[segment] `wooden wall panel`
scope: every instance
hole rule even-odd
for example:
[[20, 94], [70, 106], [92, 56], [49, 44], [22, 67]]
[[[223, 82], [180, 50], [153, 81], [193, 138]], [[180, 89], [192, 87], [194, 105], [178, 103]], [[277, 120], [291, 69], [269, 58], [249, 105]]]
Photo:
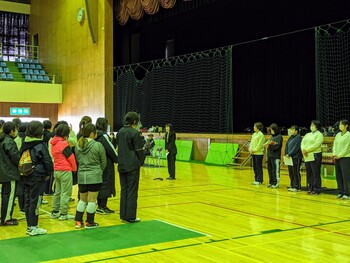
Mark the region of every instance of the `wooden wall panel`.
[[30, 107], [31, 111], [31, 113], [30, 117], [34, 117], [47, 118], [54, 123], [57, 122], [57, 108], [58, 108], [57, 104], [47, 104], [27, 103], [11, 103], [1, 102], [0, 105], [0, 116], [3, 117], [11, 117], [10, 112], [10, 107]]
[[[104, 0], [98, 1], [98, 37], [99, 41], [97, 44], [93, 44], [89, 30], [87, 15], [83, 23], [79, 23], [76, 18], [78, 8], [82, 7], [86, 9], [84, 0], [71, 1], [69, 0], [47, 0], [44, 5], [42, 0], [31, 0], [30, 30], [31, 34], [38, 34], [39, 38], [39, 58], [40, 62], [50, 74], [58, 73], [62, 75], [63, 93], [63, 103], [59, 105], [57, 114], [59, 121], [63, 119], [73, 124], [74, 130], [78, 130], [78, 124], [82, 116], [87, 115], [91, 116], [94, 123], [97, 117], [106, 116], [107, 103], [104, 95], [111, 92], [105, 90], [111, 88], [112, 79], [112, 75], [106, 73], [105, 68], [113, 66], [113, 54], [106, 55], [106, 47], [108, 47], [108, 52], [112, 51], [113, 31], [113, 9], [111, 0]], [[113, 110], [108, 105], [108, 112]], [[108, 114], [108, 118], [112, 121], [112, 117]]]

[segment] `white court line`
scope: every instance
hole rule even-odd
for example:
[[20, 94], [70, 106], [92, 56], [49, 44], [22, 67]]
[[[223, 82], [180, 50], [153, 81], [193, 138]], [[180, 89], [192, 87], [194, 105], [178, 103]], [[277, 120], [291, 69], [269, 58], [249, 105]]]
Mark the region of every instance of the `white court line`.
[[153, 219], [156, 221], [162, 222], [166, 224], [170, 225], [183, 229], [194, 232], [198, 233], [202, 235], [208, 236], [212, 236], [211, 235], [201, 232], [197, 231], [184, 227], [171, 223], [161, 220], [157, 219]]

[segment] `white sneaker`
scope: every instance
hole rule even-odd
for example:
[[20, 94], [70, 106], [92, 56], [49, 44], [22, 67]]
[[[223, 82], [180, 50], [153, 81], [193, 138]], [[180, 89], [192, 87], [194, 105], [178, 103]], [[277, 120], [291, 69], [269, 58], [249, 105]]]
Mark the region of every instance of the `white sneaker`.
[[346, 195], [343, 195], [341, 198], [342, 200], [346, 200], [350, 199], [350, 197]]
[[58, 219], [61, 220], [65, 220], [74, 219], [75, 217], [75, 216], [67, 214], [68, 215], [60, 215]]
[[60, 217], [60, 213], [56, 213], [52, 212], [50, 215], [51, 220], [52, 219], [55, 219]]
[[37, 228], [32, 228], [30, 232], [29, 233], [30, 236], [43, 235], [47, 233], [47, 229], [46, 231], [45, 229], [36, 227]]
[[261, 185], [262, 183], [255, 181], [250, 184], [254, 185]]
[[274, 189], [278, 188], [280, 186], [278, 185], [271, 185], [271, 188]]

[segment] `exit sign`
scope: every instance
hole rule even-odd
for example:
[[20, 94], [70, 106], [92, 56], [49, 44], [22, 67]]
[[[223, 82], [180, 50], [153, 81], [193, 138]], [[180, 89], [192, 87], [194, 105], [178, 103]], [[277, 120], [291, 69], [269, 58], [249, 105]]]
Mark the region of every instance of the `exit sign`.
[[20, 116], [26, 115], [30, 115], [30, 108], [28, 107], [10, 107], [10, 115], [22, 115]]

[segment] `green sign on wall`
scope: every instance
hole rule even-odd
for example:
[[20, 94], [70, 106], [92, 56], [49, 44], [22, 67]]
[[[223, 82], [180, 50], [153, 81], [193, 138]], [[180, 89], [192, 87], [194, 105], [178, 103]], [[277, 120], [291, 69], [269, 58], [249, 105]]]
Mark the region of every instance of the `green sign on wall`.
[[10, 107], [10, 115], [20, 115], [22, 116], [26, 115], [30, 115], [30, 108], [28, 107]]

